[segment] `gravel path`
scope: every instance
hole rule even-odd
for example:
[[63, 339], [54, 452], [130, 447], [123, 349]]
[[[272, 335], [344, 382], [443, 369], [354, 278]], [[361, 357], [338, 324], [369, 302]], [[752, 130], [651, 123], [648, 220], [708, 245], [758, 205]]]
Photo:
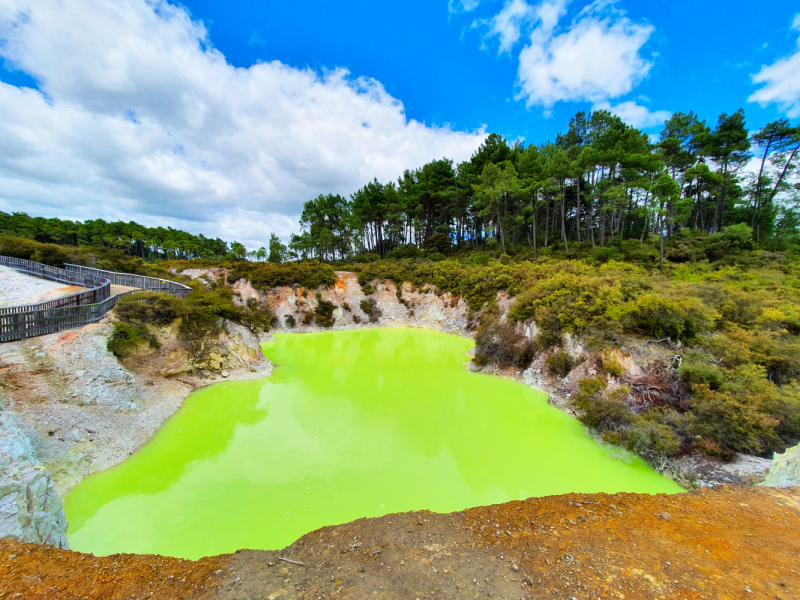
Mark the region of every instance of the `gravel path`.
[[4, 266], [0, 266], [0, 308], [23, 305], [33, 304], [62, 297], [84, 289], [77, 286], [71, 286], [26, 275]]

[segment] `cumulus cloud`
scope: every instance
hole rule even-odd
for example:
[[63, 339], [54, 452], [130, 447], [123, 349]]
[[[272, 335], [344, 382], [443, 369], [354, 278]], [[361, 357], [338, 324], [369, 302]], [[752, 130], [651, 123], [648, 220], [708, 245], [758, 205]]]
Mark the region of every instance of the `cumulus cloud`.
[[480, 0], [449, 0], [448, 5], [448, 9], [450, 13], [455, 14], [465, 12], [470, 12], [474, 10], [478, 7]]
[[500, 12], [491, 19], [489, 23], [489, 30], [486, 37], [490, 38], [496, 36], [498, 39], [499, 47], [498, 52], [502, 53], [510, 51], [513, 46], [518, 42], [521, 34], [521, 28], [534, 18], [533, 8], [524, 0], [508, 0]]
[[507, 0], [501, 11], [487, 23], [488, 29], [485, 39], [498, 38], [498, 53], [510, 52], [520, 41], [524, 45], [519, 53], [517, 99], [524, 99], [528, 106], [538, 105], [548, 109], [559, 101], [579, 101], [602, 102], [625, 95], [649, 73], [652, 63], [642, 56], [642, 49], [654, 30], [651, 24], [633, 22], [610, 0], [598, 0], [585, 7], [569, 22], [563, 22], [570, 0], [544, 0], [534, 5], [522, 0]]
[[161, 223], [260, 245], [272, 230], [287, 236], [305, 200], [325, 192], [349, 193], [375, 176], [387, 182], [404, 170], [445, 155], [462, 161], [480, 144], [482, 132], [457, 132], [446, 126], [434, 127], [406, 118], [402, 103], [387, 93], [379, 81], [335, 69], [323, 73], [293, 68], [276, 61], [236, 69], [214, 48], [202, 23], [193, 20], [185, 10], [161, 0], [82, 0], [68, 3], [45, 0], [4, 0], [0, 6], [0, 56], [11, 66], [34, 76], [39, 89], [0, 85], [0, 209], [71, 218], [128, 218], [151, 225]]
[[652, 111], [646, 107], [638, 104], [633, 101], [629, 101], [621, 102], [615, 105], [605, 101], [594, 105], [592, 110], [607, 110], [618, 116], [626, 123], [640, 129], [646, 129], [661, 125], [670, 118], [672, 112], [661, 110]]
[[[772, 103], [777, 104], [790, 117], [794, 118], [800, 116], [800, 38], [799, 36], [795, 52], [778, 60], [772, 64], [763, 66], [759, 72], [751, 77], [754, 84], [762, 84], [764, 85], [747, 99], [751, 102], [757, 102], [763, 106]], [[793, 30], [800, 31], [800, 12], [794, 18], [792, 25]]]

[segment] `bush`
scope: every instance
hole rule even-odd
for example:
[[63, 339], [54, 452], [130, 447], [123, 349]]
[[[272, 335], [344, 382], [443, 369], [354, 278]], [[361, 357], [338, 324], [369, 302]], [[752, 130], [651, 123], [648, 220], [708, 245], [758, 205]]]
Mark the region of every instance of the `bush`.
[[618, 378], [623, 374], [623, 367], [614, 356], [600, 356], [598, 359], [598, 369], [601, 373], [613, 376], [613, 377]]
[[629, 449], [644, 457], [659, 455], [670, 456], [677, 454], [681, 447], [681, 441], [669, 426], [644, 419], [637, 419], [625, 433], [626, 444]]
[[697, 298], [686, 295], [675, 297], [667, 297], [651, 293], [642, 296], [634, 302], [616, 308], [610, 313], [624, 322], [627, 329], [646, 335], [661, 338], [669, 337], [674, 340], [690, 340], [699, 334], [713, 330], [715, 321], [721, 315], [704, 306]]
[[476, 353], [473, 358], [473, 362], [478, 366], [482, 368], [486, 366], [491, 363], [491, 357], [485, 354]]
[[115, 309], [117, 317], [124, 322], [140, 324], [148, 323], [158, 326], [164, 326], [172, 323], [186, 312], [186, 302], [176, 297], [162, 293], [157, 294], [140, 294], [124, 296], [118, 302]]
[[393, 249], [386, 254], [386, 259], [413, 259], [418, 257], [420, 253], [416, 245], [412, 244], [404, 244], [406, 245], [401, 245]]
[[724, 379], [722, 371], [718, 366], [703, 359], [702, 355], [689, 355], [684, 357], [684, 360], [680, 370], [681, 378], [689, 385], [690, 391], [694, 385], [701, 384], [707, 385], [713, 390], [717, 390], [722, 386]]
[[424, 241], [423, 247], [428, 253], [435, 252], [443, 254], [450, 250], [451, 242], [448, 236], [443, 233], [436, 233]]
[[332, 327], [335, 321], [333, 315], [335, 307], [331, 302], [324, 300], [318, 295], [317, 296], [318, 305], [315, 309], [315, 320], [318, 325], [328, 328]]
[[285, 263], [254, 263], [243, 261], [235, 263], [228, 276], [228, 282], [234, 282], [240, 279], [249, 280], [255, 289], [266, 290], [280, 286], [299, 285], [307, 288], [314, 289], [324, 285], [332, 285], [337, 281], [333, 266], [315, 261], [305, 261]]
[[361, 286], [362, 290], [363, 293], [368, 296], [372, 294], [374, 290], [371, 284], [367, 283]]
[[488, 313], [482, 317], [481, 323], [477, 330], [475, 338], [476, 344], [476, 356], [483, 356], [487, 360], [496, 364], [501, 367], [508, 367], [512, 366], [523, 369], [527, 367], [534, 358], [536, 346], [527, 337], [517, 331], [514, 323], [507, 321], [501, 323], [496, 314]]
[[370, 323], [376, 323], [381, 315], [381, 311], [377, 306], [377, 301], [371, 298], [370, 299], [362, 300], [360, 303], [360, 307], [362, 311], [368, 316]]
[[307, 326], [311, 324], [314, 320], [315, 315], [311, 312], [306, 312], [303, 314], [302, 323]]
[[545, 363], [549, 372], [562, 378], [567, 376], [575, 366], [575, 362], [572, 357], [567, 351], [559, 350], [549, 355], [545, 360]]
[[627, 388], [619, 388], [607, 396], [604, 392], [607, 388], [607, 382], [601, 374], [593, 377], [581, 379], [578, 383], [579, 390], [573, 398], [573, 404], [579, 412], [578, 419], [585, 425], [601, 433], [606, 430], [618, 431], [634, 421], [634, 416], [623, 403], [623, 399], [628, 393]]
[[293, 315], [290, 314], [286, 316], [285, 321], [284, 320], [285, 324], [288, 328], [294, 328], [296, 325], [296, 321]]
[[366, 315], [371, 316], [374, 314], [374, 309], [371, 303], [367, 300], [362, 300], [360, 303], [360, 308]]
[[712, 390], [707, 384], [699, 384], [694, 387], [694, 397], [692, 401], [693, 418], [691, 427], [694, 434], [712, 442], [727, 451], [761, 454], [775, 448], [780, 448], [782, 444], [776, 432], [779, 420], [757, 410], [755, 406], [728, 393]]
[[153, 335], [149, 333], [146, 326], [141, 324], [137, 325], [121, 322], [114, 322], [114, 330], [107, 343], [107, 349], [119, 358], [123, 358], [141, 349], [145, 346], [155, 348], [159, 347], [157, 341]]

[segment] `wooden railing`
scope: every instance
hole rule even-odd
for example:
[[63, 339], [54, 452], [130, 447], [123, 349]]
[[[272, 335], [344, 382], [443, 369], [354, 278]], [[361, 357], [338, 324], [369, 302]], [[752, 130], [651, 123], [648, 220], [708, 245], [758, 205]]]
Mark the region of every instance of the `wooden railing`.
[[[175, 282], [137, 275], [118, 273], [74, 265], [66, 265], [67, 270], [26, 260], [0, 256], [0, 264], [26, 274], [62, 283], [84, 287], [89, 289], [39, 304], [0, 308], [0, 342], [13, 341], [79, 327], [99, 321], [106, 313], [114, 307], [120, 297], [125, 295], [158, 292], [167, 293], [184, 298], [192, 291], [189, 287]], [[110, 289], [111, 283], [140, 288], [112, 296]]]
[[66, 264], [65, 269], [72, 272], [98, 277], [107, 278], [113, 285], [117, 285], [167, 293], [184, 298], [192, 291], [192, 288], [182, 284], [168, 280], [133, 274], [121, 273], [109, 271], [88, 267], [70, 264]]

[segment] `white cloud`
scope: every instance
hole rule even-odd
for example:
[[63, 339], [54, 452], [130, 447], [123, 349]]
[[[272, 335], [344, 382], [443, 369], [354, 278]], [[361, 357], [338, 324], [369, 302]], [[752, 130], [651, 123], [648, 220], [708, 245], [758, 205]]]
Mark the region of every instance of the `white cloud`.
[[448, 9], [450, 13], [455, 14], [465, 12], [470, 12], [474, 10], [478, 7], [480, 0], [449, 0], [448, 5]]
[[621, 96], [631, 91], [636, 84], [648, 74], [652, 64], [640, 56], [640, 50], [653, 31], [652, 25], [634, 23], [619, 12], [597, 5], [595, 10], [585, 10], [564, 30], [559, 32], [536, 29], [531, 35], [531, 43], [520, 52], [518, 73], [520, 90], [519, 95], [529, 105], [541, 105], [548, 108], [559, 101], [572, 100], [600, 101]]
[[524, 0], [508, 0], [502, 9], [489, 23], [489, 30], [485, 37], [490, 38], [497, 35], [499, 42], [499, 47], [498, 52], [502, 53], [510, 51], [520, 38], [521, 32], [521, 27], [533, 18], [533, 8]]
[[539, 105], [548, 110], [558, 101], [579, 101], [602, 102], [628, 94], [649, 72], [653, 64], [642, 56], [641, 51], [655, 29], [650, 24], [633, 22], [617, 6], [613, 0], [597, 0], [582, 9], [571, 22], [562, 24], [570, 0], [543, 0], [534, 6], [523, 0], [507, 0], [501, 11], [492, 19], [485, 23], [489, 28], [485, 38], [498, 37], [498, 53], [509, 52], [520, 40], [524, 40], [524, 45], [519, 54], [517, 99], [524, 99], [528, 106]]
[[[798, 37], [797, 48], [794, 53], [778, 60], [772, 64], [763, 66], [757, 74], [751, 76], [754, 84], [763, 84], [763, 86], [749, 97], [747, 101], [759, 103], [763, 106], [772, 103], [777, 104], [789, 117], [794, 118], [800, 116], [800, 38]], [[800, 12], [793, 18], [792, 29], [800, 31]]]
[[621, 102], [615, 105], [605, 101], [597, 103], [593, 106], [593, 110], [607, 110], [621, 118], [624, 122], [637, 128], [646, 129], [661, 125], [671, 116], [672, 112], [662, 110], [650, 111], [647, 107], [640, 105], [633, 101], [629, 101]]
[[260, 246], [271, 230], [286, 236], [306, 200], [324, 192], [349, 193], [374, 177], [387, 182], [406, 169], [444, 155], [462, 161], [478, 147], [483, 132], [454, 132], [447, 126], [433, 128], [406, 118], [402, 104], [386, 92], [380, 82], [336, 69], [324, 73], [292, 68], [276, 61], [235, 69], [211, 44], [203, 24], [192, 20], [185, 10], [160, 0], [84, 0], [65, 3], [41, 0], [4, 0], [0, 5], [0, 55], [7, 63], [36, 77], [41, 91], [0, 84], [0, 210], [75, 218], [128, 218], [148, 224], [163, 223]]

